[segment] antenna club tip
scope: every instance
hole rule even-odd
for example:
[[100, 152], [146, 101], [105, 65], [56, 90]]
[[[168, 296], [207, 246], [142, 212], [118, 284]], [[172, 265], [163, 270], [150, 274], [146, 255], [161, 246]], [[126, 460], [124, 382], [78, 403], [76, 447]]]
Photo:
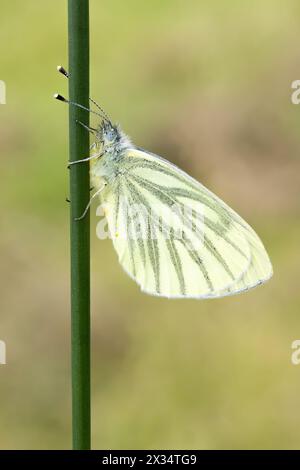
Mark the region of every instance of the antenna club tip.
[[55, 100], [56, 99], [60, 101], [68, 103], [67, 102], [69, 101], [61, 95], [57, 93], [56, 92], [53, 96]]
[[68, 78], [69, 77], [69, 73], [67, 71], [63, 66], [59, 65], [57, 67], [57, 71], [62, 74], [66, 77]]

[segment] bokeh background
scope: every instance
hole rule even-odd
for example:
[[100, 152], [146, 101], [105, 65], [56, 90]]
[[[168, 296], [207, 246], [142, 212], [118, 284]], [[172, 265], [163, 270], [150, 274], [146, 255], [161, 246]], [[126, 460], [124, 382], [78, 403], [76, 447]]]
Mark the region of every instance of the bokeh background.
[[[291, 364], [291, 342], [300, 338], [299, 246], [300, 180], [300, 108], [291, 103], [291, 82], [300, 78], [299, 33], [300, 6], [298, 0], [226, 0], [150, 0], [91, 0], [91, 94], [138, 144], [171, 160], [200, 180], [246, 218], [262, 237], [274, 264], [274, 277], [268, 284], [240, 296], [208, 301], [159, 299], [143, 295], [119, 266], [110, 241], [96, 239], [95, 205], [92, 211], [92, 360], [93, 448], [179, 448], [183, 449], [300, 448], [300, 367]], [[35, 0], [12, 2], [3, 0], [1, 4], [0, 51], [0, 77], [7, 85], [7, 104], [0, 106], [1, 199], [0, 264], [0, 338], [7, 344], [7, 365], [0, 366], [0, 449], [69, 448], [71, 440], [70, 403], [70, 339], [68, 207], [64, 199], [68, 194], [68, 146], [67, 107], [51, 98], [56, 90], [67, 95], [67, 81], [55, 71], [58, 64], [67, 65], [67, 10], [65, 1], [39, 2]]]

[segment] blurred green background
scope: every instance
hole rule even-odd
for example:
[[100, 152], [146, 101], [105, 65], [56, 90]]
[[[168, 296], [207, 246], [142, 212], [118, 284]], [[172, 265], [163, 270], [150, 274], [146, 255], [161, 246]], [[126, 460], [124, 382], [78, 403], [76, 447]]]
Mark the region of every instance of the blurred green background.
[[[122, 271], [110, 241], [99, 241], [95, 234], [97, 218], [92, 216], [92, 364], [93, 448], [179, 448], [183, 449], [300, 448], [300, 367], [291, 364], [291, 341], [300, 338], [299, 246], [300, 228], [300, 107], [291, 104], [291, 82], [300, 78], [299, 33], [300, 6], [298, 0], [226, 0], [150, 0], [91, 0], [91, 94], [138, 144], [171, 160], [200, 180], [246, 218], [262, 237], [274, 264], [274, 277], [268, 284], [240, 296], [209, 301], [167, 300], [146, 296]], [[58, 64], [67, 65], [67, 10], [65, 1], [40, 2], [33, 0], [11, 2], [3, 0], [1, 4], [0, 51], [0, 77], [7, 85], [7, 105], [0, 105], [1, 200], [0, 337], [7, 344], [7, 365], [0, 366], [0, 449], [70, 448], [70, 340], [68, 207], [64, 199], [68, 194], [68, 146], [67, 107], [51, 98], [56, 90], [67, 95], [67, 81], [55, 71]]]

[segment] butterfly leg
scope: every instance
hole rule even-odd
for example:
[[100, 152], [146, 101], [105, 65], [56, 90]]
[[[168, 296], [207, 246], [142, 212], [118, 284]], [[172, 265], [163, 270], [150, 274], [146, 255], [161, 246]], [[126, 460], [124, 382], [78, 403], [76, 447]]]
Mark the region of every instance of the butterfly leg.
[[85, 209], [83, 213], [80, 217], [74, 219], [77, 221], [82, 220], [86, 215], [90, 207], [93, 200], [107, 185], [106, 181], [91, 197], [88, 204]]
[[76, 164], [89, 161], [96, 158], [100, 158], [103, 154], [104, 153], [99, 153], [94, 155], [93, 155], [83, 159], [72, 161], [68, 163], [68, 168], [73, 165]]
[[76, 120], [77, 123], [81, 125], [84, 129], [91, 133], [97, 132], [97, 129], [90, 127], [78, 120]]

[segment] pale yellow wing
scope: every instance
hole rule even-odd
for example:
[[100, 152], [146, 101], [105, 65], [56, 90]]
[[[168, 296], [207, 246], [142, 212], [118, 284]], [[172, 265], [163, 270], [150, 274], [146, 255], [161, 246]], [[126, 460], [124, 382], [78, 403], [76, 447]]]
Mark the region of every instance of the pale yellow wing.
[[256, 286], [270, 278], [272, 274], [272, 267], [268, 256], [259, 238], [249, 225], [227, 205], [202, 185], [171, 163], [142, 149], [133, 148], [128, 150], [120, 163], [120, 173], [113, 183], [107, 187], [102, 197], [113, 242], [121, 264], [126, 271], [140, 286], [143, 291], [155, 295], [170, 297], [211, 298], [234, 294]]

